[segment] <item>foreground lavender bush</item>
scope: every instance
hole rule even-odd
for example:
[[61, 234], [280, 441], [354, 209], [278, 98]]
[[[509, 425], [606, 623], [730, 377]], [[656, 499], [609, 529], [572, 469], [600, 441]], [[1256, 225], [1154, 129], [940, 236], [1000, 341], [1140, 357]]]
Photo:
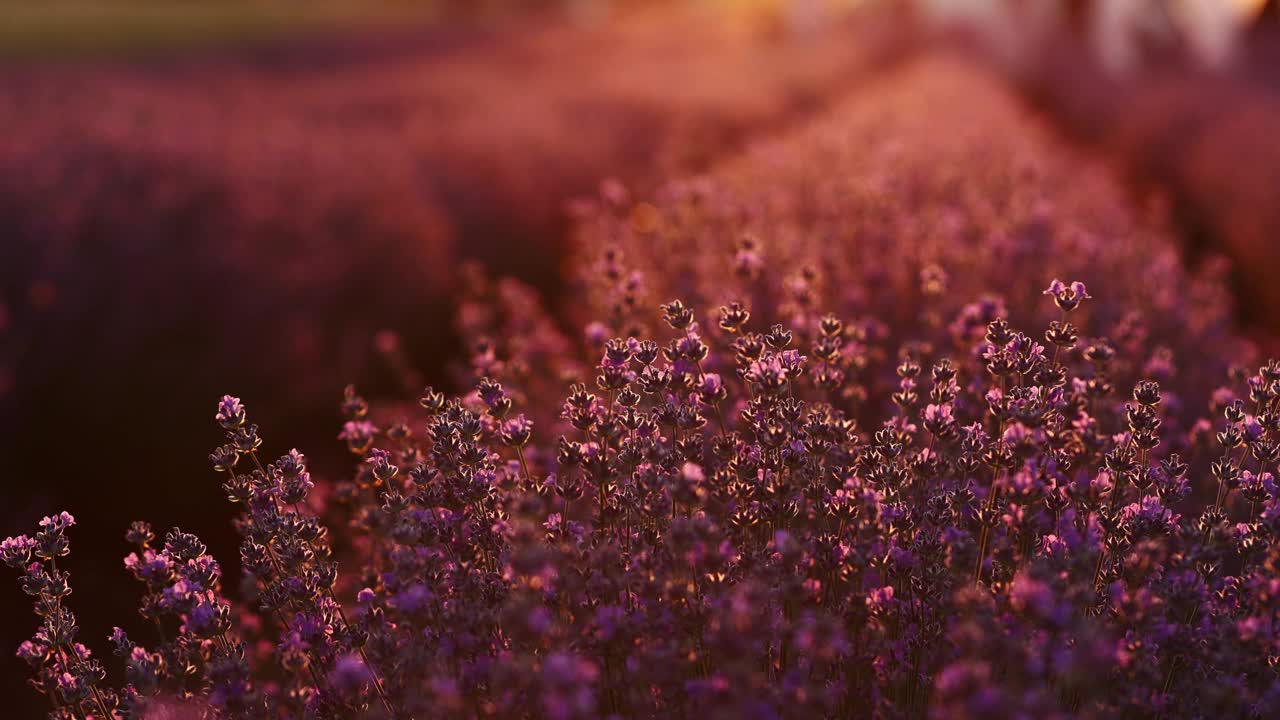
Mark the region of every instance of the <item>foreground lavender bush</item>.
[[[864, 430], [841, 407], [858, 332], [831, 314], [802, 334], [778, 325], [758, 334], [742, 306], [720, 308], [717, 334], [704, 333], [693, 311], [677, 300], [662, 307], [668, 338], [608, 340], [593, 389], [573, 385], [561, 411], [573, 431], [541, 443], [508, 389], [488, 378], [462, 399], [424, 393], [425, 432], [372, 426], [363, 400], [349, 391], [343, 439], [364, 459], [354, 482], [339, 488], [361, 562], [360, 589], [346, 610], [335, 595], [339, 575], [325, 528], [305, 505], [312, 485], [303, 456], [292, 450], [270, 465], [259, 458], [262, 441], [237, 398], [224, 397], [216, 413], [229, 441], [210, 456], [230, 500], [241, 503], [242, 556], [251, 603], [238, 614], [220, 592], [220, 569], [197, 538], [174, 528], [160, 542], [143, 522], [127, 533], [139, 549], [124, 562], [143, 585], [141, 612], [165, 640], [147, 649], [117, 630], [112, 639], [126, 667], [124, 686], [108, 689], [103, 668], [79, 642], [57, 558], [68, 553], [69, 514], [44, 519], [36, 536], [6, 539], [3, 560], [19, 571], [44, 625], [20, 650], [61, 717], [136, 716], [166, 698], [221, 717], [470, 716], [919, 716], [930, 706], [938, 717], [1171, 714], [1266, 717], [1280, 709], [1280, 685], [1275, 672], [1280, 513], [1273, 473], [1280, 450], [1280, 363], [1273, 361], [1217, 392], [1220, 420], [1187, 433], [1165, 434], [1168, 405], [1158, 383], [1140, 380], [1126, 400], [1113, 385], [1114, 352], [1101, 340], [1081, 346], [1072, 316], [1090, 298], [1083, 285], [1053, 282], [1047, 291], [1062, 316], [1045, 330], [1046, 347], [995, 317], [975, 336], [957, 335], [954, 355], [902, 350], [889, 420]], [[1197, 508], [1192, 487], [1214, 488], [1212, 501]]]
[[[566, 335], [524, 287], [472, 277], [459, 324], [472, 343], [470, 391], [454, 398], [427, 388], [414, 411], [371, 405], [349, 388], [341, 437], [360, 462], [351, 482], [314, 484], [302, 454], [291, 450], [273, 462], [240, 400], [224, 396], [215, 413], [227, 439], [209, 458], [241, 515], [243, 581], [235, 603], [222, 594], [220, 568], [193, 535], [133, 524], [126, 567], [140, 582], [141, 615], [159, 640], [147, 645], [113, 634], [124, 677], [114, 682], [78, 639], [59, 558], [68, 553], [69, 514], [45, 519], [35, 536], [6, 539], [2, 554], [34, 601], [43, 626], [19, 651], [59, 717], [645, 717], [1271, 717], [1280, 712], [1278, 641], [1280, 362], [1257, 363], [1232, 332], [1220, 275], [1184, 272], [1158, 226], [1128, 214], [1105, 183], [1031, 140], [1015, 115], [966, 77], [912, 75], [911, 91], [884, 90], [866, 105], [764, 148], [777, 162], [728, 164], [697, 183], [674, 183], [651, 204], [629, 208], [616, 187], [583, 224], [579, 340]], [[880, 146], [867, 113], [888, 112], [909, 143], [891, 156], [901, 185], [894, 193], [842, 194], [839, 168], [855, 161], [831, 149]], [[910, 114], [915, 93], [938, 99], [938, 82], [975, 91], [977, 105], [956, 105], [996, 133], [934, 140]], [[939, 176], [936, 168], [980, 149], [972, 193]], [[927, 215], [957, 235], [920, 245], [890, 239]], [[1005, 237], [982, 234], [995, 222], [1010, 224]], [[1125, 243], [1088, 239], [1123, 229]], [[1157, 287], [1146, 291], [1130, 281], [1144, 273]], [[1033, 157], [1041, 171], [1016, 170]]]

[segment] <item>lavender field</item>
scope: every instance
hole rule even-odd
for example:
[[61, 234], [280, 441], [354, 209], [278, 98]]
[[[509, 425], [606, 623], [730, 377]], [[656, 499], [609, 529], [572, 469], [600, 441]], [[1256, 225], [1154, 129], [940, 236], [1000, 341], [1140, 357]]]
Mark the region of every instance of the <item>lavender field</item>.
[[[1249, 64], [1112, 76], [1101, 61], [1070, 82], [1057, 74], [1091, 36], [1006, 53], [929, 2], [780, 2], [559, 4], [484, 20], [445, 14], [416, 28], [146, 54], [10, 60], [0, 71], [0, 422], [6, 465], [0, 555], [14, 582], [0, 594], [0, 670], [16, 716], [76, 720], [198, 718], [1268, 718], [1280, 715], [1280, 349], [1266, 269], [1280, 261], [1268, 237], [1270, 154], [1246, 150], [1274, 121]], [[1249, 113], [1198, 113], [1195, 89], [1218, 71]], [[1180, 127], [1198, 128], [1160, 164], [1144, 161]], [[1065, 9], [1053, 33], [1082, 33]]]

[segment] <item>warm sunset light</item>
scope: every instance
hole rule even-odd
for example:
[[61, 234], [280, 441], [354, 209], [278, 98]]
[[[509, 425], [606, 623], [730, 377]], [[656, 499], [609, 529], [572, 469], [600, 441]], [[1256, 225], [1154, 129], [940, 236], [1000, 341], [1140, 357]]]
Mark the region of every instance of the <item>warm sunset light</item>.
[[0, 436], [4, 441], [0, 528], [2, 717], [69, 720], [926, 720], [1280, 718], [1280, 203], [1280, 4], [1269, 0], [263, 0], [0, 0]]
[[1231, 5], [1244, 17], [1252, 17], [1258, 14], [1266, 4], [1268, 0], [1230, 0]]

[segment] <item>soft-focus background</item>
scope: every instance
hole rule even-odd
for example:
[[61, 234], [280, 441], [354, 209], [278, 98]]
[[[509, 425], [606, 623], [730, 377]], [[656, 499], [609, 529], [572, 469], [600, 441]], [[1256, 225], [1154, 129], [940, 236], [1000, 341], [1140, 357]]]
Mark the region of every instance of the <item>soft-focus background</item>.
[[[348, 381], [374, 399], [414, 392], [424, 383], [449, 386], [448, 361], [459, 353], [451, 316], [464, 263], [524, 279], [557, 303], [577, 198], [626, 188], [637, 197], [671, 174], [696, 171], [756, 138], [772, 136], [842, 99], [857, 102], [859, 87], [941, 44], [982, 67], [1080, 149], [1112, 165], [1139, 203], [1165, 203], [1175, 218], [1188, 264], [1212, 250], [1236, 260], [1234, 282], [1245, 327], [1280, 329], [1280, 251], [1280, 3], [1270, 0], [323, 0], [2, 0], [0, 21], [0, 535], [25, 530], [42, 515], [66, 508], [80, 520], [72, 566], [85, 633], [96, 644], [137, 600], [119, 593], [124, 526], [133, 518], [198, 532], [231, 567], [236, 555], [226, 506], [205, 457], [220, 438], [211, 421], [213, 403], [224, 391], [242, 396], [274, 445], [302, 447], [321, 476], [346, 470], [337, 432], [337, 399]], [[35, 625], [12, 586], [0, 589], [0, 670], [4, 697], [33, 703], [11, 651]], [[939, 107], [935, 132], [956, 131]]]

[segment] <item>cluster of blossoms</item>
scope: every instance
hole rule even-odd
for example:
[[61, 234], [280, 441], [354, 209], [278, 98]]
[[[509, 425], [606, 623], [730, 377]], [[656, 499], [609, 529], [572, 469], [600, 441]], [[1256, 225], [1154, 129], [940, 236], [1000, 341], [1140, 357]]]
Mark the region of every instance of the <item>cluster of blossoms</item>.
[[[264, 463], [262, 438], [238, 399], [224, 396], [215, 415], [228, 440], [209, 457], [230, 500], [241, 505], [241, 602], [223, 598], [219, 570], [196, 538], [174, 529], [160, 547], [145, 524], [131, 527], [128, 567], [143, 584], [142, 617], [154, 621], [157, 643], [148, 647], [115, 633], [126, 683], [108, 688], [101, 668], [75, 640], [66, 577], [56, 569], [70, 517], [48, 519], [38, 536], [6, 539], [3, 560], [19, 570], [46, 624], [23, 650], [59, 718], [137, 717], [179, 706], [214, 717], [553, 718], [1273, 717], [1280, 713], [1280, 485], [1280, 361], [1258, 363], [1227, 329], [1230, 306], [1215, 275], [1184, 272], [1158, 227], [1112, 203], [1113, 188], [1036, 144], [943, 138], [912, 119], [916, 93], [988, 92], [968, 76], [924, 65], [908, 84], [751, 155], [774, 179], [740, 161], [625, 212], [616, 193], [583, 224], [582, 337], [570, 338], [524, 287], [474, 276], [459, 322], [472, 347], [462, 395], [424, 390], [415, 409], [374, 406], [348, 387], [341, 438], [359, 462], [351, 481], [315, 485], [299, 452]], [[900, 167], [895, 191], [844, 192], [839, 170], [853, 148], [878, 147], [883, 112], [895, 113], [896, 131], [921, 142], [884, 158]], [[964, 103], [974, 122], [1016, 139], [1029, 131], [1009, 107], [995, 100]], [[936, 168], [981, 151], [980, 196]], [[1004, 239], [983, 241], [976, 234], [998, 214], [1009, 223]], [[890, 242], [922, 219], [915, 245]], [[1095, 240], [1119, 229], [1134, 237], [1122, 244]], [[1044, 165], [1032, 174], [1020, 169], [1024, 152]], [[1145, 273], [1156, 289], [1136, 289], [1128, 279]]]
[[[678, 300], [662, 306], [668, 338], [607, 340], [592, 388], [575, 383], [559, 408], [559, 436], [542, 439], [505, 385], [487, 376], [462, 398], [427, 390], [420, 401], [426, 422], [375, 427], [366, 402], [349, 389], [343, 438], [362, 461], [354, 481], [336, 487], [334, 515], [350, 529], [349, 546], [336, 553], [307, 501], [312, 485], [303, 455], [293, 450], [269, 465], [259, 459], [261, 439], [237, 398], [225, 397], [216, 412], [229, 440], [210, 456], [230, 501], [241, 503], [246, 605], [236, 612], [220, 592], [220, 569], [197, 538], [174, 528], [160, 544], [144, 522], [132, 525], [126, 567], [144, 586], [140, 615], [155, 624], [159, 644], [144, 648], [119, 629], [111, 636], [127, 674], [123, 688], [104, 687], [105, 670], [76, 639], [76, 620], [63, 603], [71, 588], [55, 559], [68, 553], [69, 514], [44, 519], [38, 534], [5, 540], [3, 560], [18, 570], [45, 623], [19, 651], [61, 717], [140, 717], [158, 702], [184, 701], [217, 717], [635, 717], [883, 717], [1096, 716], [1187, 710], [1206, 716], [1270, 716], [1280, 711], [1280, 681], [1275, 668], [1280, 559], [1280, 361], [1239, 373], [1215, 395], [1218, 415], [1177, 433], [1173, 397], [1151, 379], [1119, 391], [1114, 350], [1101, 339], [1081, 344], [1069, 319], [1089, 297], [1082, 284], [1053, 282], [1047, 291], [1062, 318], [1044, 331], [1049, 348], [995, 317], [975, 337], [955, 337], [954, 354], [904, 347], [891, 371], [896, 380], [883, 421], [863, 427], [855, 395], [842, 393], [858, 331], [829, 313], [804, 334], [777, 324], [759, 333], [741, 304], [719, 308], [716, 333], [704, 339], [694, 312]], [[339, 582], [337, 556], [356, 560], [362, 571]]]

